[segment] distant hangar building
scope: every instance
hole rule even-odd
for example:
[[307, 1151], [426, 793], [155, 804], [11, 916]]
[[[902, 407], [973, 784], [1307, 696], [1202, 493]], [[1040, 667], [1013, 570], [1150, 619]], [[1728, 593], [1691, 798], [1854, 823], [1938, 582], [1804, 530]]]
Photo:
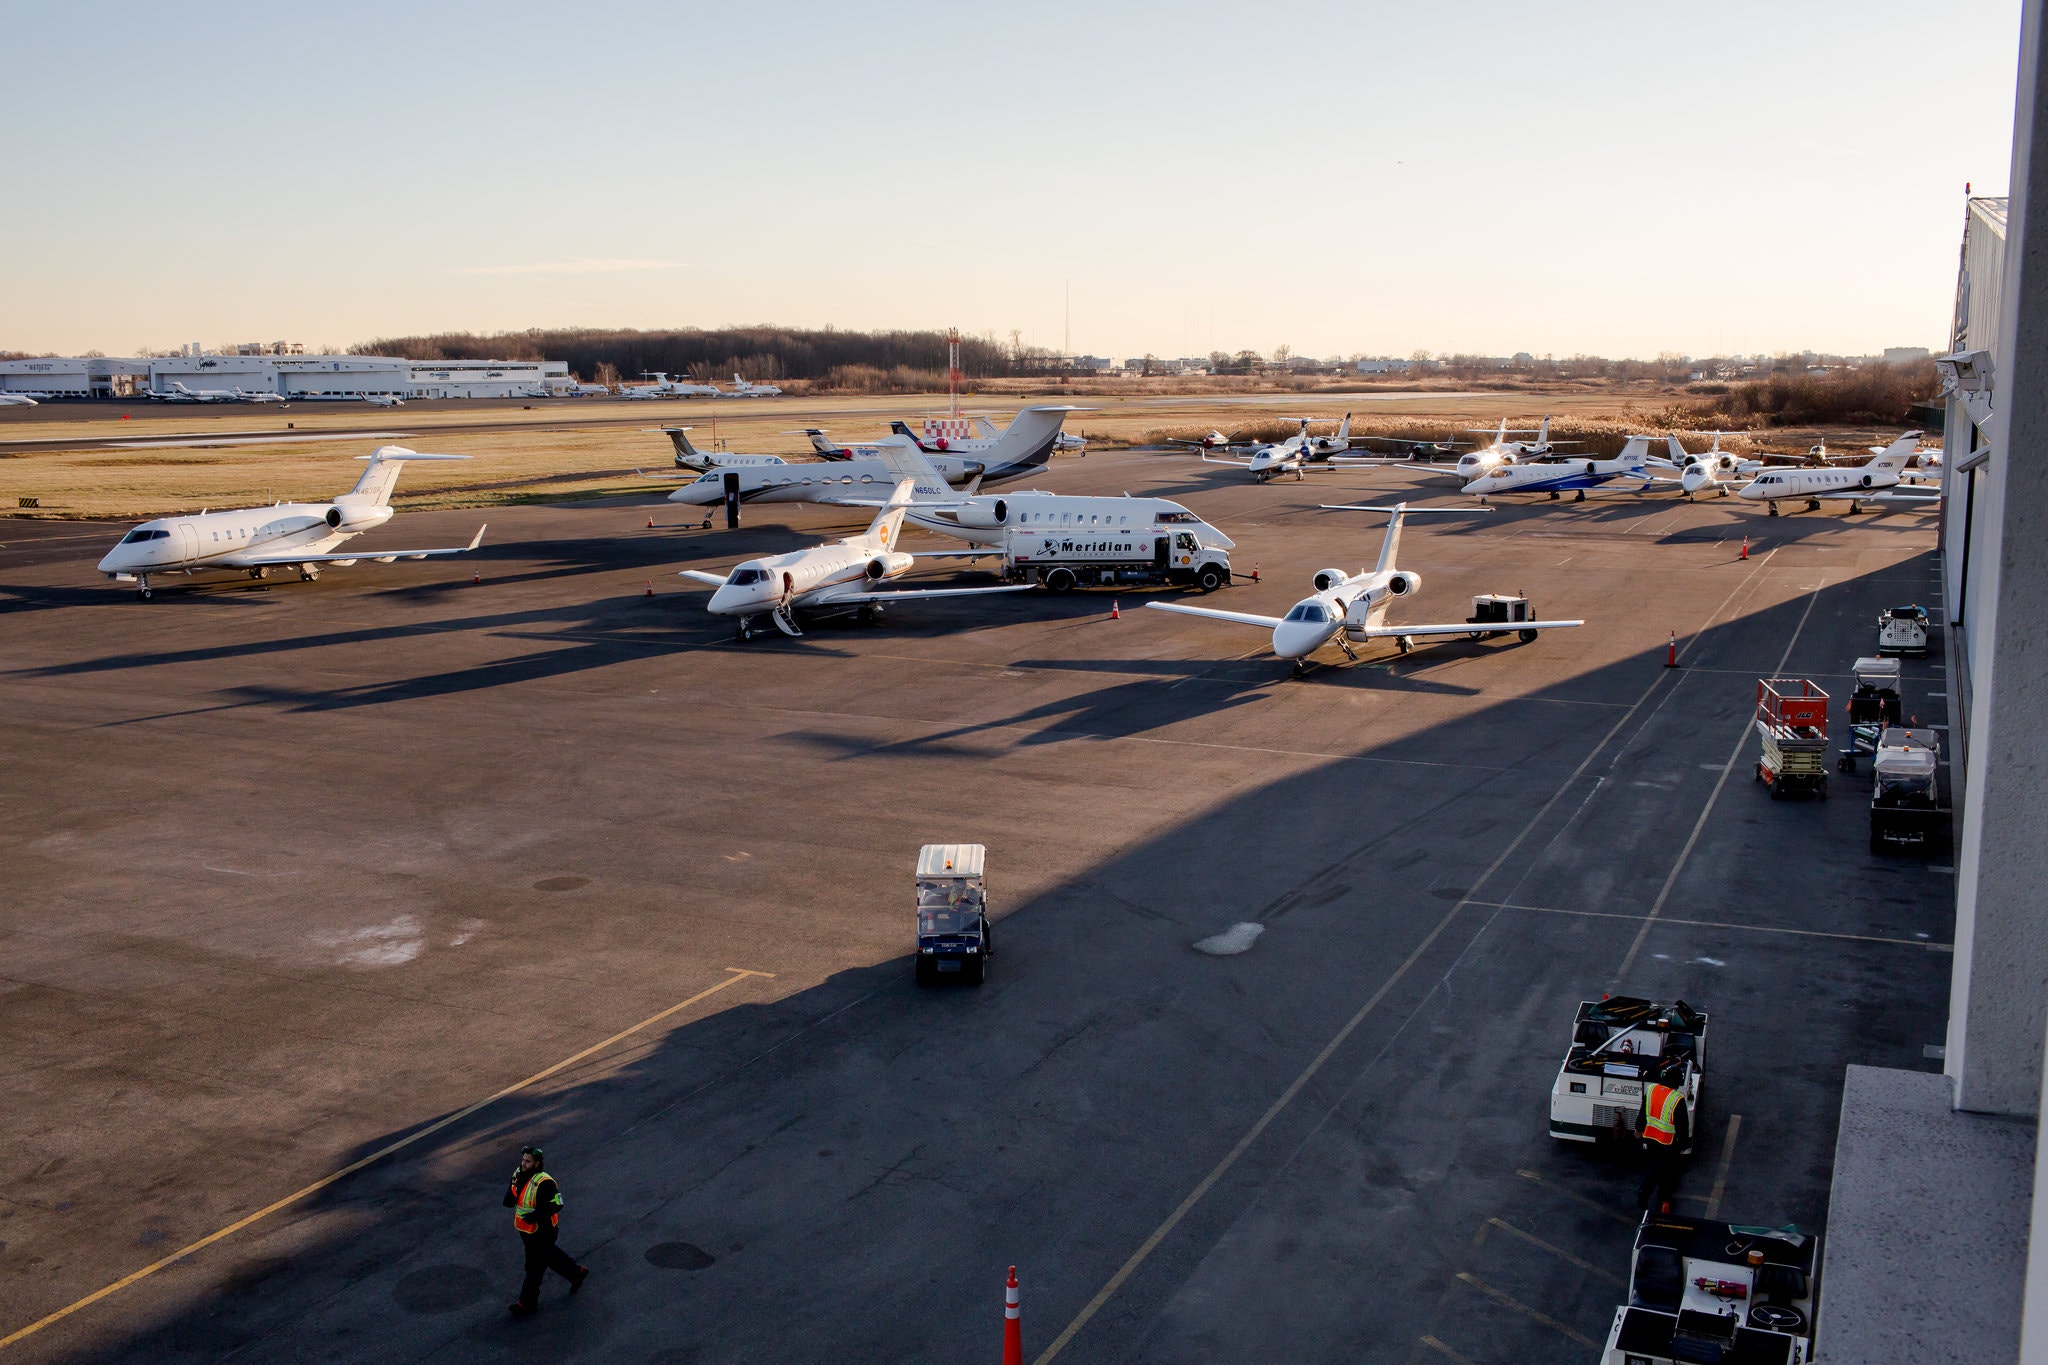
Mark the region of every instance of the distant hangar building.
[[59, 398], [112, 398], [164, 396], [178, 392], [276, 394], [288, 400], [311, 401], [382, 397], [424, 400], [552, 397], [568, 393], [573, 385], [565, 362], [480, 360], [415, 362], [399, 358], [352, 355], [259, 354], [203, 354], [195, 347], [185, 355], [146, 358], [50, 357], [0, 361], [0, 392], [45, 394]]

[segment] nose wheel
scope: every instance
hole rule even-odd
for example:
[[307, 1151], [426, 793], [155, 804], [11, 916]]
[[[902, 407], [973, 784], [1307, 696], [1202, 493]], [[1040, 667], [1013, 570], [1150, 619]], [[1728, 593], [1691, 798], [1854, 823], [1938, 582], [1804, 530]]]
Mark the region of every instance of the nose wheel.
[[153, 594], [149, 582], [149, 578], [147, 574], [138, 575], [138, 598], [142, 600], [151, 600]]

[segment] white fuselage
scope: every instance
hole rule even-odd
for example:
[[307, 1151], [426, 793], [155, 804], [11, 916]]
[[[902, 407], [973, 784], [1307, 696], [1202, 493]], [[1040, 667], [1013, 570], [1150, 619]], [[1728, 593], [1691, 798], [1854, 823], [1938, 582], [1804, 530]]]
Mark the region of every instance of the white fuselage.
[[1272, 644], [1275, 655], [1292, 660], [1305, 658], [1344, 630], [1363, 640], [1365, 630], [1381, 626], [1393, 598], [1415, 592], [1421, 585], [1421, 576], [1409, 570], [1363, 571], [1353, 577], [1339, 571], [1325, 570], [1317, 574], [1318, 592], [1298, 602], [1273, 629]]
[[24, 394], [16, 394], [0, 393], [0, 406], [35, 406], [39, 404], [39, 400]]
[[295, 553], [323, 556], [354, 536], [386, 523], [392, 515], [391, 507], [330, 502], [314, 504], [289, 504], [161, 518], [138, 525], [100, 561], [97, 571], [110, 576], [155, 574], [215, 569], [230, 570], [250, 567], [255, 559], [273, 562], [280, 556]]
[[1522, 492], [1552, 492], [1595, 487], [1618, 478], [1645, 477], [1645, 468], [1640, 460], [1574, 459], [1520, 462], [1498, 465], [1464, 485], [1462, 491], [1482, 496]]
[[905, 573], [916, 562], [911, 555], [882, 550], [867, 542], [866, 536], [752, 560], [738, 565], [714, 592], [706, 608], [714, 614], [747, 618], [785, 608], [806, 607], [828, 603], [834, 590], [861, 586]]
[[1899, 473], [1888, 469], [1875, 469], [1860, 466], [1839, 469], [1789, 468], [1763, 472], [1739, 490], [1738, 496], [1748, 500], [1774, 502], [1783, 499], [1852, 495], [1865, 492], [1874, 493], [1900, 485], [1903, 481]]

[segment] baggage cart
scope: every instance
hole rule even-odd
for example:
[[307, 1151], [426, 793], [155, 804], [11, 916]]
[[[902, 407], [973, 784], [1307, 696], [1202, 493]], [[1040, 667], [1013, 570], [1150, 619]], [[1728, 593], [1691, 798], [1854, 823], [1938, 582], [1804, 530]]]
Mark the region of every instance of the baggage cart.
[[[1632, 1142], [1639, 1136], [1643, 1085], [1663, 1084], [1682, 1093], [1686, 1112], [1697, 1114], [1703, 1078], [1709, 1016], [1679, 1000], [1669, 1004], [1628, 996], [1614, 996], [1597, 1001], [1581, 1001], [1575, 1014], [1571, 1044], [1555, 1078], [1550, 1102], [1549, 1135], [1561, 1141], [1595, 1143], [1603, 1141]], [[1690, 1144], [1692, 1126], [1684, 1128]]]
[[1839, 752], [1837, 767], [1842, 772], [1853, 772], [1858, 755], [1875, 754], [1880, 734], [1885, 727], [1900, 725], [1904, 718], [1899, 688], [1899, 660], [1880, 657], [1864, 657], [1856, 660], [1851, 668], [1857, 685], [1848, 702], [1851, 745]]
[[[1538, 619], [1528, 599], [1524, 595], [1482, 594], [1473, 597], [1473, 612], [1467, 623], [1493, 627], [1471, 631], [1468, 637], [1474, 641], [1506, 635], [1516, 624]], [[1523, 643], [1533, 642], [1539, 635], [1535, 630], [1521, 629], [1518, 636]]]
[[1765, 784], [1773, 800], [1795, 793], [1808, 793], [1825, 800], [1827, 783], [1826, 763], [1828, 694], [1808, 679], [1761, 679], [1758, 684], [1755, 726], [1761, 740], [1762, 751], [1754, 772], [1757, 779]]
[[1601, 1365], [1668, 1365], [1703, 1362], [1803, 1365], [1813, 1360], [1819, 1239], [1791, 1225], [1778, 1228], [1734, 1224], [1655, 1212], [1644, 1215], [1636, 1236], [1626, 1301], [1617, 1308], [1600, 1360]]
[[1940, 806], [1938, 771], [1938, 733], [1930, 729], [1886, 727], [1881, 734], [1873, 761], [1873, 790], [1871, 806], [1870, 849], [1873, 854], [1896, 852], [1932, 852], [1940, 849], [1948, 829], [1948, 812]]

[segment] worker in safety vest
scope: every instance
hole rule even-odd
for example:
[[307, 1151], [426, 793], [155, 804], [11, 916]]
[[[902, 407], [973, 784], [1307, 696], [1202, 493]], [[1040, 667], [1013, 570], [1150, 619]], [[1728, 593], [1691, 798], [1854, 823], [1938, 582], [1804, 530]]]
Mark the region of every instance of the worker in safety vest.
[[509, 1307], [515, 1317], [525, 1317], [537, 1311], [539, 1290], [546, 1271], [552, 1269], [569, 1281], [572, 1296], [581, 1288], [590, 1271], [566, 1255], [557, 1244], [560, 1211], [563, 1201], [556, 1181], [544, 1170], [544, 1154], [538, 1147], [523, 1147], [520, 1160], [502, 1204], [514, 1210], [513, 1221], [523, 1243], [525, 1270], [520, 1296]]
[[1639, 1203], [1646, 1210], [1669, 1213], [1686, 1151], [1691, 1145], [1688, 1113], [1683, 1091], [1654, 1081], [1646, 1081], [1643, 1087], [1640, 1134], [1646, 1161], [1646, 1169], [1639, 1191]]

